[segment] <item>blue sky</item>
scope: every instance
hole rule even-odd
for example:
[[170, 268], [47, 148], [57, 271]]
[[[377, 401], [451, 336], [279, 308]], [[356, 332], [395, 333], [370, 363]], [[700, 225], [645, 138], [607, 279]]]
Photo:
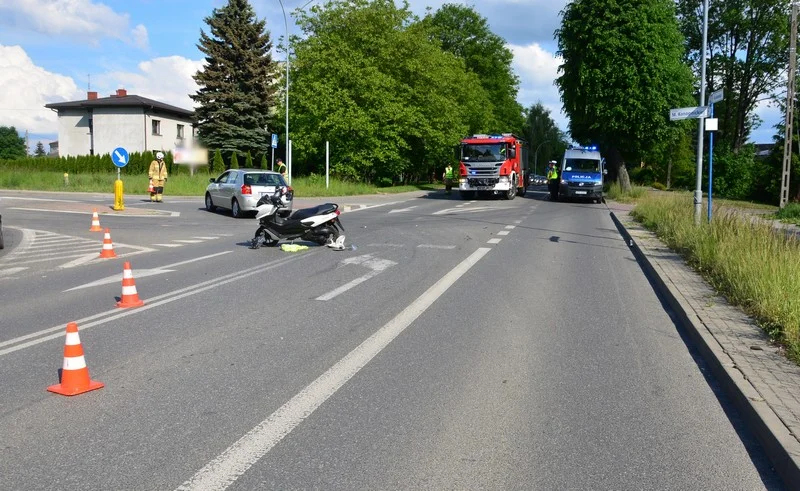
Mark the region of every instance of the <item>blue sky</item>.
[[[129, 92], [189, 109], [193, 104], [187, 95], [197, 90], [191, 76], [202, 66], [202, 55], [196, 47], [201, 29], [208, 31], [203, 19], [227, 1], [217, 0], [0, 0], [0, 125], [14, 126], [22, 133], [28, 129], [31, 147], [40, 140], [46, 144], [58, 138], [55, 114], [42, 106], [46, 103], [85, 99], [88, 85], [105, 97], [121, 87]], [[479, 0], [469, 3], [487, 19], [493, 31], [505, 39], [514, 54], [514, 68], [521, 81], [518, 101], [526, 107], [541, 101], [562, 129], [568, 129], [554, 81], [559, 61], [555, 56], [556, 46], [553, 34], [560, 24], [559, 13], [568, 0]], [[283, 14], [278, 0], [250, 0], [258, 17], [266, 19], [276, 47], [285, 33]], [[765, 122], [750, 139], [760, 143], [772, 141], [773, 126], [781, 117], [779, 110], [762, 107], [758, 111]], [[286, 0], [284, 4], [290, 31], [298, 34], [291, 13], [294, 9], [325, 0]], [[429, 0], [411, 0], [410, 7], [416, 14], [423, 15], [427, 6], [434, 10], [446, 2]], [[284, 55], [275, 53], [277, 60]]]

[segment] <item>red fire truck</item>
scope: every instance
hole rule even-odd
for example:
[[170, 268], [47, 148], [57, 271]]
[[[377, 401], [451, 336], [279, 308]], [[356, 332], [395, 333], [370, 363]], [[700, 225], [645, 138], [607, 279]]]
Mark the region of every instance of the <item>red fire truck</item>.
[[526, 142], [520, 138], [510, 133], [501, 134], [476, 134], [461, 140], [459, 151], [460, 168], [459, 189], [461, 196], [468, 199], [474, 198], [477, 193], [484, 196], [500, 194], [506, 199], [511, 200], [518, 194], [524, 197], [526, 190], [527, 164], [528, 151]]

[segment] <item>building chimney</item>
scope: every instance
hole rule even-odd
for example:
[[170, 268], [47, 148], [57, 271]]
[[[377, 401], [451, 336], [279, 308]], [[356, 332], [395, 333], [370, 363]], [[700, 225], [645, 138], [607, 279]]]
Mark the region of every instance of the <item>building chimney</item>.
[[126, 89], [117, 89], [116, 92], [116, 96], [118, 97], [122, 97], [127, 96], [127, 92]]
[[91, 91], [87, 92], [87, 99], [90, 100], [94, 100], [98, 99], [98, 92], [94, 91]]

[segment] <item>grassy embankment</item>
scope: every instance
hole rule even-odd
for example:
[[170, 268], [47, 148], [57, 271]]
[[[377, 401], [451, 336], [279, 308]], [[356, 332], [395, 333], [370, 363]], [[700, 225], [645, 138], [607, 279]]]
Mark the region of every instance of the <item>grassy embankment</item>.
[[749, 213], [735, 212], [735, 208], [752, 208], [753, 205], [738, 206], [736, 202], [721, 201], [714, 209], [711, 222], [694, 225], [692, 200], [690, 193], [649, 193], [637, 199], [632, 215], [646, 227], [656, 233], [670, 248], [681, 253], [694, 268], [701, 273], [712, 286], [732, 303], [741, 307], [760, 324], [772, 340], [786, 347], [787, 357], [800, 364], [800, 240], [776, 230], [769, 223], [753, 220]]
[[[114, 183], [117, 178], [116, 173], [100, 174], [96, 173], [78, 174], [70, 174], [66, 184], [63, 173], [38, 171], [26, 172], [17, 172], [0, 169], [0, 189], [70, 192], [114, 193]], [[387, 193], [396, 193], [419, 190], [434, 190], [443, 186], [435, 184], [427, 184], [387, 187], [377, 187], [369, 184], [346, 182], [330, 179], [330, 186], [326, 189], [325, 176], [295, 177], [291, 183], [297, 197], [342, 196]], [[193, 177], [183, 172], [170, 176], [165, 187], [165, 194], [175, 196], [195, 196], [202, 197], [209, 182], [209, 174], [205, 172], [198, 172]], [[146, 195], [149, 181], [145, 175], [125, 175], [123, 170], [121, 177], [126, 195]]]

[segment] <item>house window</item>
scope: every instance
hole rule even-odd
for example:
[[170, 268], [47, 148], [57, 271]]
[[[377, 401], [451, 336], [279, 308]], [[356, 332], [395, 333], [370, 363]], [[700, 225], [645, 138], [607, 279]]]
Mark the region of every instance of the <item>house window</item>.
[[184, 133], [184, 125], [180, 124], [178, 124], [177, 127], [177, 138], [179, 139], [183, 139], [185, 138]]
[[162, 121], [153, 119], [151, 122], [152, 126], [152, 134], [160, 136], [161, 134], [161, 122]]

